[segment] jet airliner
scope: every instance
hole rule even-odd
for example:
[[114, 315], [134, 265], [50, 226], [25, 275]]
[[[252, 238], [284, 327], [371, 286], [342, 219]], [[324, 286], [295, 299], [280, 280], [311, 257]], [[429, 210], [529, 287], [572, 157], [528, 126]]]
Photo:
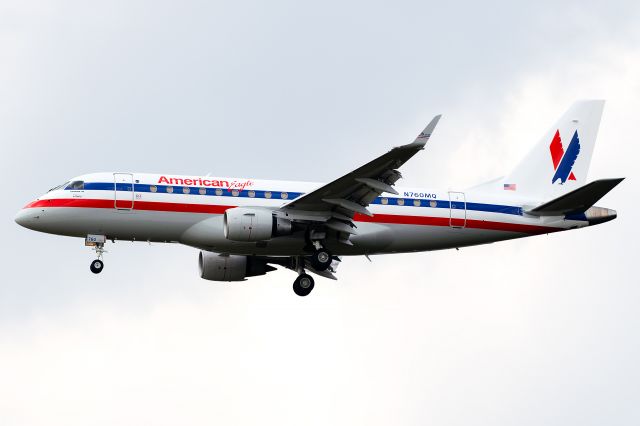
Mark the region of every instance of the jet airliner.
[[436, 116], [412, 143], [397, 147], [328, 184], [236, 178], [119, 172], [91, 173], [73, 178], [27, 204], [16, 216], [16, 223], [33, 230], [67, 236], [80, 237], [96, 251], [96, 257], [89, 269], [96, 274], [104, 269], [103, 256], [106, 242], [120, 240], [184, 244], [199, 249], [199, 272], [202, 279], [217, 281], [240, 281], [275, 270], [275, 264], [298, 273], [292, 288], [298, 296], [307, 296], [314, 287], [314, 279], [308, 272], [335, 280], [338, 265], [346, 256], [415, 252], [455, 248], [568, 230], [599, 224], [616, 218], [616, 211], [593, 205], [624, 179], [599, 179], [586, 184], [586, 178], [605, 101], [589, 100], [575, 103], [542, 138], [516, 167], [505, 176], [466, 190], [447, 190], [397, 187], [401, 166], [426, 146], [440, 118]]

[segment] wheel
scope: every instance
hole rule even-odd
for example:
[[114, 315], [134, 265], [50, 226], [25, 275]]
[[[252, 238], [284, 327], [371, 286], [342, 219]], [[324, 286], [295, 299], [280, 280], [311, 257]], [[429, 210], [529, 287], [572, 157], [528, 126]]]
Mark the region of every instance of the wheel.
[[97, 259], [91, 262], [90, 269], [94, 274], [98, 274], [103, 270], [104, 264], [101, 260]]
[[314, 286], [314, 279], [309, 275], [304, 273], [300, 275], [296, 279], [293, 284], [293, 289], [296, 295], [301, 296], [307, 296], [313, 290]]
[[315, 270], [320, 272], [326, 270], [331, 265], [332, 261], [332, 256], [330, 252], [324, 248], [320, 248], [313, 253], [310, 258], [311, 265]]

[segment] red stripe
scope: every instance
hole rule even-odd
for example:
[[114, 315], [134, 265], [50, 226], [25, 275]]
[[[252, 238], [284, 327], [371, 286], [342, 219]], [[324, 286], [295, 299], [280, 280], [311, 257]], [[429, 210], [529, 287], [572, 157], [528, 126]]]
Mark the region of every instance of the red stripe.
[[[196, 213], [221, 214], [228, 209], [237, 206], [178, 203], [135, 201], [133, 210]], [[450, 219], [446, 217], [437, 217], [381, 214], [376, 214], [372, 217], [356, 214], [353, 221], [360, 222], [385, 223], [392, 224], [419, 225], [446, 227], [450, 226]], [[541, 234], [564, 230], [560, 228], [480, 220], [466, 219], [466, 228], [494, 230], [534, 234]], [[51, 207], [98, 208], [114, 209], [114, 200], [96, 199], [48, 199], [35, 201], [26, 205], [25, 208]]]
[[198, 213], [221, 214], [223, 213], [228, 209], [236, 206], [213, 205], [199, 204], [191, 204], [159, 202], [135, 201], [134, 210], [157, 211], [186, 212], [193, 213]]
[[114, 200], [94, 199], [46, 199], [44, 200], [37, 200], [32, 202], [25, 206], [25, 208], [52, 207], [75, 207], [98, 208], [115, 208]]
[[[199, 204], [174, 203], [162, 202], [135, 201], [134, 206], [134, 210], [149, 211], [156, 211], [179, 212], [198, 213], [221, 214], [226, 210], [236, 206], [227, 206]], [[46, 200], [38, 200], [28, 204], [25, 208], [50, 207], [64, 207], [87, 208], [104, 208], [111, 209], [115, 208], [115, 204], [114, 200], [95, 199], [48, 199]]]
[[[405, 224], [418, 225], [439, 226], [446, 227], [450, 226], [450, 219], [446, 217], [411, 216], [397, 215], [375, 214], [373, 217], [357, 214], [353, 219], [358, 222], [388, 223], [393, 224]], [[562, 228], [549, 227], [533, 225], [519, 224], [481, 220], [467, 219], [465, 228], [494, 230], [516, 232], [534, 234], [540, 234], [561, 231]], [[461, 221], [459, 225], [463, 224], [463, 219], [453, 219]]]

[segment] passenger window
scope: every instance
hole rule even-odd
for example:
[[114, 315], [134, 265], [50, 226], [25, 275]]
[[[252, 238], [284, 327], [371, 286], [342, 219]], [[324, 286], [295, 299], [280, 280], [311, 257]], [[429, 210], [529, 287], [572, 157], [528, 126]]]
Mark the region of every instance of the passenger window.
[[202, 195], [206, 195], [206, 188], [200, 188], [199, 190], [199, 194]]
[[400, 206], [404, 205], [405, 201], [404, 203], [404, 199], [397, 199], [397, 205], [401, 205]]
[[388, 198], [382, 198], [381, 200], [381, 204], [386, 205], [388, 204]]
[[173, 191], [173, 187], [169, 186], [166, 187], [166, 192], [169, 193], [173, 193], [174, 189]]
[[222, 196], [223, 192], [223, 190], [219, 188], [218, 187], [215, 191], [215, 194], [218, 196]]
[[237, 189], [233, 189], [235, 190], [232, 190], [232, 196], [237, 197], [239, 195], [239, 191]]
[[64, 189], [69, 190], [84, 190], [84, 181], [73, 181]]
[[255, 196], [255, 191], [251, 190], [248, 192], [248, 196], [251, 198], [254, 198]]
[[150, 186], [150, 190], [152, 193], [156, 193], [157, 191], [157, 186], [153, 185]]
[[269, 191], [268, 191], [264, 193], [266, 199], [270, 199], [272, 197], [272, 193]]
[[420, 207], [421, 203], [421, 201], [419, 200], [414, 200], [413, 202], [414, 206], [419, 207]]
[[183, 187], [182, 192], [185, 194], [189, 194], [190, 192], [190, 188], [188, 187]]
[[433, 200], [431, 201], [430, 202], [430, 207], [435, 208], [437, 207], [437, 201]]
[[283, 199], [287, 199], [288, 197], [288, 193], [286, 192], [282, 192], [281, 194], [281, 198]]

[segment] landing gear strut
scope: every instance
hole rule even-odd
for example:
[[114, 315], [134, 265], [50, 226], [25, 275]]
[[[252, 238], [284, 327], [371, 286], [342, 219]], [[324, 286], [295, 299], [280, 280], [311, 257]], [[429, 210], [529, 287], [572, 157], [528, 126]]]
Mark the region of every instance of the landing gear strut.
[[327, 235], [325, 231], [320, 231], [309, 228], [305, 236], [307, 244], [305, 248], [308, 252], [313, 252], [308, 258], [309, 261], [314, 270], [321, 272], [327, 270], [330, 266], [332, 262], [332, 254], [324, 247], [323, 242]]
[[295, 294], [302, 297], [306, 296], [310, 294], [314, 287], [314, 281], [312, 277], [305, 272], [304, 268], [305, 262], [304, 257], [300, 256], [292, 258], [293, 263], [291, 269], [298, 272], [298, 276], [295, 280], [293, 284], [293, 289]]

